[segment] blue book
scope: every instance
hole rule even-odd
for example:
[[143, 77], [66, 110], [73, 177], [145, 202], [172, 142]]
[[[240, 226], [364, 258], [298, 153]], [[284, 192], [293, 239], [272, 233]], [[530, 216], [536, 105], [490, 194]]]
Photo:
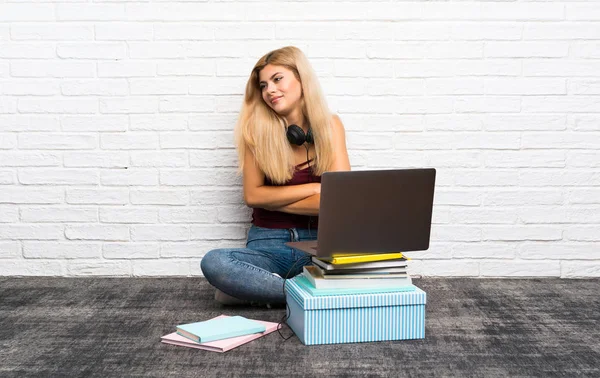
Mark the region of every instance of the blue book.
[[393, 292], [406, 292], [415, 291], [416, 287], [413, 285], [391, 287], [371, 288], [343, 288], [321, 289], [315, 288], [307, 278], [300, 274], [293, 278], [298, 285], [313, 296], [323, 296], [342, 295], [367, 294]]
[[205, 321], [186, 324], [176, 326], [177, 334], [197, 342], [202, 343], [229, 338], [252, 334], [266, 331], [266, 326], [253, 320], [248, 319], [241, 316], [232, 316], [223, 318], [216, 318]]

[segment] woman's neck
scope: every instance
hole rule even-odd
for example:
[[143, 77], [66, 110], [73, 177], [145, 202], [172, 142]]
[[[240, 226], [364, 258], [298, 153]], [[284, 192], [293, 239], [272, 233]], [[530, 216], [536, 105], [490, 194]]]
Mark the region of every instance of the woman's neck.
[[288, 115], [284, 117], [287, 124], [287, 125], [291, 125], [294, 124], [299, 126], [306, 131], [308, 129], [308, 125], [301, 111], [299, 110], [293, 113]]

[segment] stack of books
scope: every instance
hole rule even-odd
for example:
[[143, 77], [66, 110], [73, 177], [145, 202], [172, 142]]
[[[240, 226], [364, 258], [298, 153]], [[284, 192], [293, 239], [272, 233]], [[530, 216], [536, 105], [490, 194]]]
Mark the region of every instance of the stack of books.
[[209, 320], [192, 323], [177, 325], [176, 332], [160, 337], [162, 343], [219, 352], [225, 352], [239, 346], [261, 337], [278, 329], [278, 323], [248, 319], [241, 316], [231, 316], [221, 315]]
[[384, 292], [411, 291], [415, 290], [410, 277], [407, 272], [407, 258], [400, 252], [390, 253], [358, 255], [347, 255], [328, 258], [312, 258], [313, 266], [304, 266], [302, 276], [296, 280], [303, 288], [314, 296], [325, 295], [362, 294]]

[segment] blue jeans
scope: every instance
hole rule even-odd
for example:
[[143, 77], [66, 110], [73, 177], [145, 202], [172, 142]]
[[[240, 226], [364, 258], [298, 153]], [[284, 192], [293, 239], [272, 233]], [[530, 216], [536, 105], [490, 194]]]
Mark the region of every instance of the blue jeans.
[[[318, 230], [299, 229], [295, 228], [287, 229], [275, 229], [258, 227], [253, 225], [248, 233], [246, 248], [237, 248], [217, 249], [209, 252], [201, 259], [201, 269], [208, 282], [226, 294], [239, 299], [265, 303], [285, 303], [284, 284], [284, 279], [292, 277], [302, 272], [303, 266], [311, 264], [311, 256], [307, 253], [297, 250], [285, 245], [286, 242], [316, 240]], [[277, 273], [279, 277], [271, 273]]]

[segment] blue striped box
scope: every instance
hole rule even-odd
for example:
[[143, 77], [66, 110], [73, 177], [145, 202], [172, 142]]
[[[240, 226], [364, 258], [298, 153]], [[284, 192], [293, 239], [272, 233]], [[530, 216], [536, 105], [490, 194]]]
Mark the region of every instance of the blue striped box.
[[425, 335], [425, 315], [426, 293], [418, 288], [413, 291], [352, 295], [326, 296], [313, 296], [296, 283], [294, 278], [286, 282], [286, 298], [290, 313], [287, 322], [290, 327], [305, 345], [365, 342], [393, 340], [422, 339]]

